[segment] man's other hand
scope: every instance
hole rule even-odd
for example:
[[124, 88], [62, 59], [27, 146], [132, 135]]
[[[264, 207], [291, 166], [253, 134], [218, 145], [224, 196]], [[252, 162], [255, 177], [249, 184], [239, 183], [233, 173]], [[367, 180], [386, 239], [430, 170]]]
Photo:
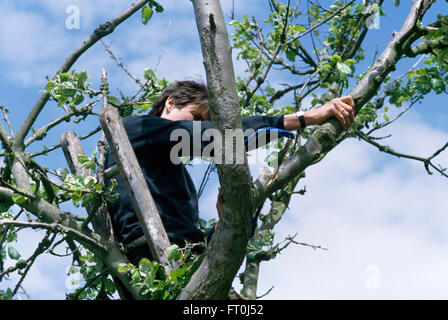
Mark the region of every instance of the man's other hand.
[[352, 126], [354, 119], [354, 102], [351, 96], [343, 96], [345, 97], [336, 98], [331, 100], [320, 107], [315, 109], [310, 110], [305, 112], [305, 119], [306, 125], [319, 125], [323, 123], [330, 118], [334, 116], [338, 119], [341, 125], [344, 130], [348, 130]]

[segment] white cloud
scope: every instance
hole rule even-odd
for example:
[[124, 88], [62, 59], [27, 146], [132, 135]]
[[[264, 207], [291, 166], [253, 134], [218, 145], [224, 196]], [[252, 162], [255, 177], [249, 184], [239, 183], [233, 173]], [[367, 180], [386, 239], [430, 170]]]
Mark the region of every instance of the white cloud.
[[[22, 5], [18, 3], [0, 3], [0, 40], [3, 44], [0, 54], [0, 63], [7, 64], [6, 75], [22, 86], [44, 85], [44, 76], [52, 76], [63, 62], [66, 56], [70, 53], [101, 24], [114, 17], [130, 6], [128, 1], [97, 1], [93, 2], [79, 1], [48, 1], [44, 0], [35, 5], [37, 10]], [[69, 15], [65, 12], [68, 5], [79, 6], [80, 14], [80, 30], [70, 30], [66, 28], [66, 20]], [[107, 53], [96, 57], [90, 56], [89, 66], [101, 66], [109, 62]], [[139, 19], [134, 17], [124, 23], [135, 23]], [[121, 26], [115, 30], [120, 31]]]
[[48, 20], [38, 14], [21, 9], [17, 9], [7, 4], [2, 3], [0, 10], [0, 40], [3, 44], [0, 54], [0, 59], [4, 63], [8, 64], [9, 68], [5, 71], [9, 77], [23, 85], [27, 85], [31, 83], [42, 82], [43, 77], [54, 69], [54, 65], [51, 62], [52, 58], [59, 54], [67, 42], [61, 35], [60, 31], [56, 26], [52, 26]]

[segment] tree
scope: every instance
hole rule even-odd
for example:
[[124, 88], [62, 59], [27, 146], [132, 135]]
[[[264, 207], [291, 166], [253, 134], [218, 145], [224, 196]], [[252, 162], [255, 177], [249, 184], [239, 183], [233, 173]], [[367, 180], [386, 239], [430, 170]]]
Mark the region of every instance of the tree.
[[[152, 0], [134, 2], [127, 10], [96, 29], [63, 63], [27, 116], [16, 134], [0, 125], [4, 164], [1, 173], [0, 197], [2, 206], [0, 225], [2, 263], [6, 256], [16, 260], [16, 265], [5, 270], [0, 264], [0, 279], [19, 270], [23, 276], [15, 288], [0, 293], [5, 298], [14, 298], [24, 278], [38, 255], [65, 243], [86, 280], [86, 285], [72, 293], [69, 298], [106, 298], [116, 291], [111, 275], [131, 292], [135, 298], [178, 299], [227, 299], [234, 278], [245, 258], [247, 267], [241, 277], [243, 284], [242, 297], [255, 299], [260, 262], [272, 259], [288, 245], [297, 242], [290, 236], [283, 245], [273, 243], [273, 230], [295, 193], [304, 194], [305, 190], [294, 191], [305, 170], [320, 161], [344, 139], [359, 138], [392, 155], [422, 162], [428, 173], [437, 172], [447, 178], [446, 169], [435, 163], [435, 158], [448, 147], [448, 143], [427, 157], [406, 154], [381, 144], [372, 134], [393, 123], [416, 103], [421, 101], [430, 93], [447, 93], [448, 49], [448, 17], [440, 15], [433, 22], [422, 24], [423, 18], [434, 2], [430, 0], [414, 0], [407, 18], [378, 58], [362, 73], [355, 76], [355, 69], [365, 58], [363, 46], [374, 16], [382, 13], [382, 1], [336, 1], [328, 8], [308, 0], [305, 6], [299, 1], [294, 5], [269, 0], [271, 11], [262, 25], [257, 19], [244, 16], [243, 21], [231, 20], [234, 28], [233, 47], [238, 50], [238, 57], [247, 63], [247, 78], [235, 77], [227, 28], [219, 1], [194, 0], [193, 5], [202, 48], [210, 98], [212, 120], [225, 139], [225, 129], [241, 128], [241, 115], [272, 114], [307, 109], [302, 103], [306, 97], [313, 96], [311, 108], [343, 94], [351, 82], [356, 86], [349, 94], [354, 98], [357, 118], [352, 130], [344, 132], [336, 120], [296, 134], [307, 139], [304, 145], [284, 141], [271, 156], [278, 159], [279, 166], [266, 171], [253, 182], [246, 160], [242, 165], [234, 158], [232, 164], [217, 164], [223, 202], [223, 209], [217, 229], [203, 256], [193, 256], [188, 249], [170, 248], [169, 257], [181, 263], [176, 272], [166, 279], [158, 263], [142, 260], [138, 267], [128, 263], [119, 244], [99, 233], [92, 222], [102, 203], [112, 200], [115, 194], [102, 183], [105, 172], [101, 162], [104, 151], [104, 138], [98, 142], [99, 155], [77, 157], [82, 168], [96, 170], [97, 178], [70, 174], [66, 170], [54, 171], [35, 161], [35, 157], [59, 149], [59, 145], [31, 154], [26, 150], [33, 142], [44, 139], [48, 131], [66, 121], [79, 121], [96, 114], [94, 108], [102, 98], [117, 109], [122, 117], [149, 109], [153, 100], [169, 82], [159, 79], [153, 70], [145, 70], [145, 82], [133, 77], [141, 89], [132, 96], [117, 98], [109, 94], [106, 76], [100, 88], [91, 89], [85, 72], [70, 70], [79, 57], [136, 12], [141, 10], [142, 22], [147, 24], [154, 12], [164, 11], [162, 5]], [[21, 228], [45, 229], [47, 233], [29, 259], [20, 259], [20, 254], [11, 245]], [[49, 100], [54, 100], [67, 114], [39, 129], [31, 129]], [[261, 223], [254, 237], [250, 239], [250, 221], [268, 198], [271, 202], [270, 212], [260, 216]], [[93, 211], [87, 218], [60, 210], [60, 204], [70, 200]], [[277, 65], [289, 81], [281, 90], [270, 86], [268, 79]], [[398, 62], [405, 59], [418, 59], [408, 71], [398, 77], [394, 73]], [[408, 107], [391, 120], [387, 115], [389, 105], [399, 108], [405, 103]], [[273, 105], [290, 96], [291, 104], [278, 109]], [[105, 47], [123, 69], [129, 73], [109, 47]], [[94, 128], [84, 139], [98, 132], [101, 128]], [[26, 212], [28, 220], [20, 218]], [[8, 111], [3, 108], [6, 121]], [[57, 176], [57, 182], [49, 176]]]

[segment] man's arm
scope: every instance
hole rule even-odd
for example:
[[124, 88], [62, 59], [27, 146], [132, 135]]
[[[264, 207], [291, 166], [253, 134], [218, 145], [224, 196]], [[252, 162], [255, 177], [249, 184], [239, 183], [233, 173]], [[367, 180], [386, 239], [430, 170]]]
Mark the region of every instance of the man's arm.
[[[333, 99], [318, 108], [304, 112], [305, 126], [314, 125], [320, 125], [333, 116], [339, 120], [344, 130], [348, 130], [353, 123], [354, 119], [354, 103], [351, 96], [344, 96], [344, 97]], [[300, 122], [296, 114], [285, 114], [283, 117], [283, 128], [281, 128], [281, 117], [263, 117], [274, 123], [271, 126], [290, 131], [296, 130], [300, 128]], [[220, 194], [220, 187], [219, 189], [216, 206], [219, 218], [222, 211], [222, 198]], [[243, 120], [243, 127], [255, 124], [250, 118], [256, 119], [261, 117], [245, 117]], [[216, 230], [219, 221], [214, 225]]]
[[[344, 130], [346, 130], [352, 125], [354, 118], [354, 104], [350, 96], [334, 99], [319, 107], [305, 112], [305, 126], [314, 125], [318, 125], [323, 123], [330, 118], [334, 116], [339, 120]], [[212, 138], [206, 140], [202, 139], [203, 135], [205, 131], [212, 128], [212, 123], [209, 121], [200, 121], [182, 120], [180, 121], [175, 121], [169, 132], [165, 132], [166, 138], [169, 142], [165, 146], [172, 146], [173, 141], [169, 138], [173, 129], [180, 128], [174, 123], [178, 123], [182, 128], [186, 129], [190, 137], [191, 156], [202, 156], [196, 152], [202, 152], [204, 148], [208, 146], [213, 140]], [[251, 116], [242, 118], [242, 125], [244, 134], [246, 134], [248, 129], [252, 129], [256, 131], [262, 128], [269, 127], [273, 127], [290, 131], [296, 130], [300, 127], [300, 123], [296, 114], [286, 114], [275, 116]], [[197, 131], [198, 139], [195, 139], [194, 131]], [[196, 123], [197, 130], [193, 129]]]
[[[354, 103], [352, 97], [346, 95], [345, 97], [337, 98], [330, 101], [318, 108], [306, 111], [304, 115], [306, 126], [313, 125], [320, 125], [333, 116], [339, 120], [343, 129], [348, 130], [353, 123], [354, 119]], [[291, 131], [300, 128], [300, 123], [296, 114], [288, 114], [284, 116], [284, 129]]]

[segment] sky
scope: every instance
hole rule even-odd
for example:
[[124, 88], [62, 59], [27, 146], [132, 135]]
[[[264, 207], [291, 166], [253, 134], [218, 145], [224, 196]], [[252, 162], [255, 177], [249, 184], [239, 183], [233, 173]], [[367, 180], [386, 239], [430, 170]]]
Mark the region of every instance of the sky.
[[[445, 250], [448, 245], [447, 206], [448, 180], [437, 174], [428, 175], [421, 163], [384, 154], [364, 142], [350, 139], [343, 142], [326, 156], [324, 160], [306, 170], [306, 178], [300, 181], [297, 188], [307, 187], [305, 196], [295, 195], [282, 219], [275, 229], [276, 241], [281, 241], [289, 235], [297, 234], [296, 240], [324, 247], [329, 250], [314, 250], [307, 246], [291, 245], [274, 260], [261, 264], [258, 295], [268, 292], [267, 299], [448, 299], [448, 258]], [[98, 26], [126, 9], [131, 1], [31, 0], [20, 1], [4, 0], [0, 2], [0, 71], [0, 104], [10, 109], [9, 118], [15, 133], [47, 82], [44, 77], [53, 75], [68, 54], [82, 42]], [[187, 0], [160, 1], [166, 11], [154, 15], [146, 27], [140, 22], [140, 12], [131, 17], [104, 40], [132, 73], [142, 79], [144, 68], [152, 68], [161, 76], [171, 81], [193, 77], [205, 79], [200, 46], [191, 2]], [[422, 104], [417, 105], [392, 126], [381, 133], [393, 135], [386, 143], [396, 150], [420, 156], [428, 156], [448, 141], [447, 96], [429, 95]], [[38, 258], [22, 286], [32, 299], [64, 299], [66, 293], [71, 291], [73, 276], [66, 276], [72, 260], [44, 254]], [[102, 68], [107, 69], [111, 90], [118, 96], [117, 87], [126, 95], [132, 95], [139, 87], [115, 64], [99, 42], [74, 64], [74, 70], [86, 69], [93, 87], [98, 86]], [[391, 38], [392, 31], [399, 29], [410, 7], [410, 1], [403, 1], [397, 9], [387, 0], [386, 16], [381, 16], [379, 28], [370, 30], [365, 45], [366, 61], [371, 62], [376, 46], [380, 53]], [[205, 219], [216, 218], [215, 206], [218, 184], [216, 174], [211, 177], [205, 193], [200, 200], [200, 215]], [[99, 123], [93, 118], [79, 124], [66, 124], [51, 131], [43, 143], [48, 147], [58, 143], [62, 132], [72, 129], [82, 136]], [[261, 22], [265, 17], [267, 1], [234, 1], [235, 18], [241, 19], [244, 14], [253, 15]], [[24, 230], [14, 245], [24, 257], [31, 255], [43, 232]], [[38, 128], [62, 114], [62, 110], [49, 102], [34, 126]], [[51, 156], [38, 158], [51, 168], [67, 167], [61, 151], [55, 151]], [[67, 27], [67, 20], [72, 13], [70, 5], [79, 9], [79, 26], [73, 29]], [[204, 164], [188, 168], [198, 186], [205, 168]], [[438, 0], [429, 13], [426, 22], [430, 21], [448, 5]], [[232, 12], [232, 0], [221, 0], [227, 22]], [[83, 142], [87, 154], [92, 153], [96, 136]], [[246, 64], [234, 59], [235, 73], [242, 76]], [[398, 71], [406, 71], [413, 62], [409, 59], [398, 64]], [[438, 157], [436, 162], [448, 167], [448, 152]], [[279, 73], [273, 73], [272, 85], [279, 86], [282, 80]], [[16, 276], [0, 284], [0, 289], [14, 285]], [[367, 62], [357, 66], [356, 74], [364, 72], [368, 66]], [[261, 166], [255, 165], [251, 167], [252, 176], [257, 176]], [[40, 150], [42, 142], [28, 147], [30, 152]], [[68, 205], [66, 209], [78, 214], [85, 213]], [[237, 278], [234, 283], [236, 289], [241, 287]]]

